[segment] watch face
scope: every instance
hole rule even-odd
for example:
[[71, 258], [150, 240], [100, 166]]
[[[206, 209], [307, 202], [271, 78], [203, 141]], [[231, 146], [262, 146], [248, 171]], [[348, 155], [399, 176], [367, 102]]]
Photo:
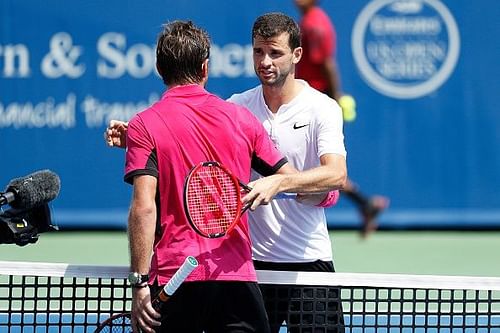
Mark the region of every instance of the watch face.
[[128, 277], [128, 282], [129, 280], [130, 284], [134, 285], [138, 283], [139, 283], [140, 279], [140, 275], [136, 272], [131, 272]]
[[131, 272], [130, 274], [129, 272], [128, 279], [129, 283], [133, 286], [139, 285], [149, 280], [149, 275], [147, 274], [141, 275], [140, 273], [136, 272]]

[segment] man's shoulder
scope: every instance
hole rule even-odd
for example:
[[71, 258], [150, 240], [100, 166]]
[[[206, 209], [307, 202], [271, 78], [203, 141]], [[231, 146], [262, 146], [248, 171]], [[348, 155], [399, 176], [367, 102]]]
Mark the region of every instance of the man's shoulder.
[[314, 7], [309, 13], [310, 19], [319, 19], [327, 21], [331, 21], [330, 17], [329, 16], [326, 12], [326, 11], [319, 7]]
[[307, 108], [312, 115], [321, 117], [322, 115], [327, 114], [333, 110], [341, 109], [340, 108], [337, 102], [326, 94], [321, 92], [314, 88], [308, 85], [304, 88], [305, 92], [303, 101], [307, 104]]
[[336, 102], [331, 97], [324, 93], [311, 86], [303, 80], [299, 78], [299, 80], [303, 81], [304, 85], [304, 89], [305, 93], [308, 97], [309, 98], [311, 103], [327, 103]]
[[153, 103], [142, 110], [136, 113], [129, 121], [129, 126], [131, 122], [132, 123], [137, 122], [142, 122], [150, 118], [157, 110], [162, 108], [162, 105], [166, 102], [163, 100], [158, 100]]
[[233, 94], [227, 101], [234, 103], [239, 105], [246, 106], [246, 107], [253, 102], [259, 99], [262, 92], [261, 86], [260, 85], [242, 92]]
[[323, 9], [316, 7], [304, 16], [301, 22], [304, 29], [309, 30], [319, 31], [327, 30], [331, 30], [333, 27], [333, 22], [327, 13]]

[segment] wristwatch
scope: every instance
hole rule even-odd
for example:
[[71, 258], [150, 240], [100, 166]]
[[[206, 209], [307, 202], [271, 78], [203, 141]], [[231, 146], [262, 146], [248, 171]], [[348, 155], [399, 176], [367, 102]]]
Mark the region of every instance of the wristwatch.
[[139, 287], [145, 287], [146, 285], [145, 283], [149, 281], [149, 275], [147, 274], [141, 274], [137, 272], [130, 272], [128, 276], [128, 280], [131, 286], [136, 288]]

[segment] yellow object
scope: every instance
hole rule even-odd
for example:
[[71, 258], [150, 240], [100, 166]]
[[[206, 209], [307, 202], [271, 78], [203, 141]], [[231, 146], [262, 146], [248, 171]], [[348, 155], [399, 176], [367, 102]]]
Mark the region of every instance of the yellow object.
[[356, 116], [356, 103], [354, 99], [351, 95], [344, 95], [340, 97], [338, 102], [342, 110], [343, 114], [343, 118], [345, 122], [351, 122], [355, 120]]

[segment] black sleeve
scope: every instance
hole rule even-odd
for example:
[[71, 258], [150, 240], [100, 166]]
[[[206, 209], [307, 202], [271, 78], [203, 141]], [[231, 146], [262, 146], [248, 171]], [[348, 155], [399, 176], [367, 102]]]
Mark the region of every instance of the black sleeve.
[[133, 185], [133, 180], [135, 176], [142, 175], [150, 175], [156, 177], [157, 179], [159, 174], [158, 169], [158, 165], [156, 149], [154, 149], [149, 156], [146, 165], [144, 169], [136, 169], [128, 173], [124, 176], [124, 181], [128, 183]]
[[252, 169], [259, 173], [260, 175], [265, 176], [269, 176], [275, 174], [282, 166], [288, 162], [287, 158], [285, 156], [274, 165], [270, 165], [261, 159], [255, 154], [252, 155], [252, 160], [251, 165]]

